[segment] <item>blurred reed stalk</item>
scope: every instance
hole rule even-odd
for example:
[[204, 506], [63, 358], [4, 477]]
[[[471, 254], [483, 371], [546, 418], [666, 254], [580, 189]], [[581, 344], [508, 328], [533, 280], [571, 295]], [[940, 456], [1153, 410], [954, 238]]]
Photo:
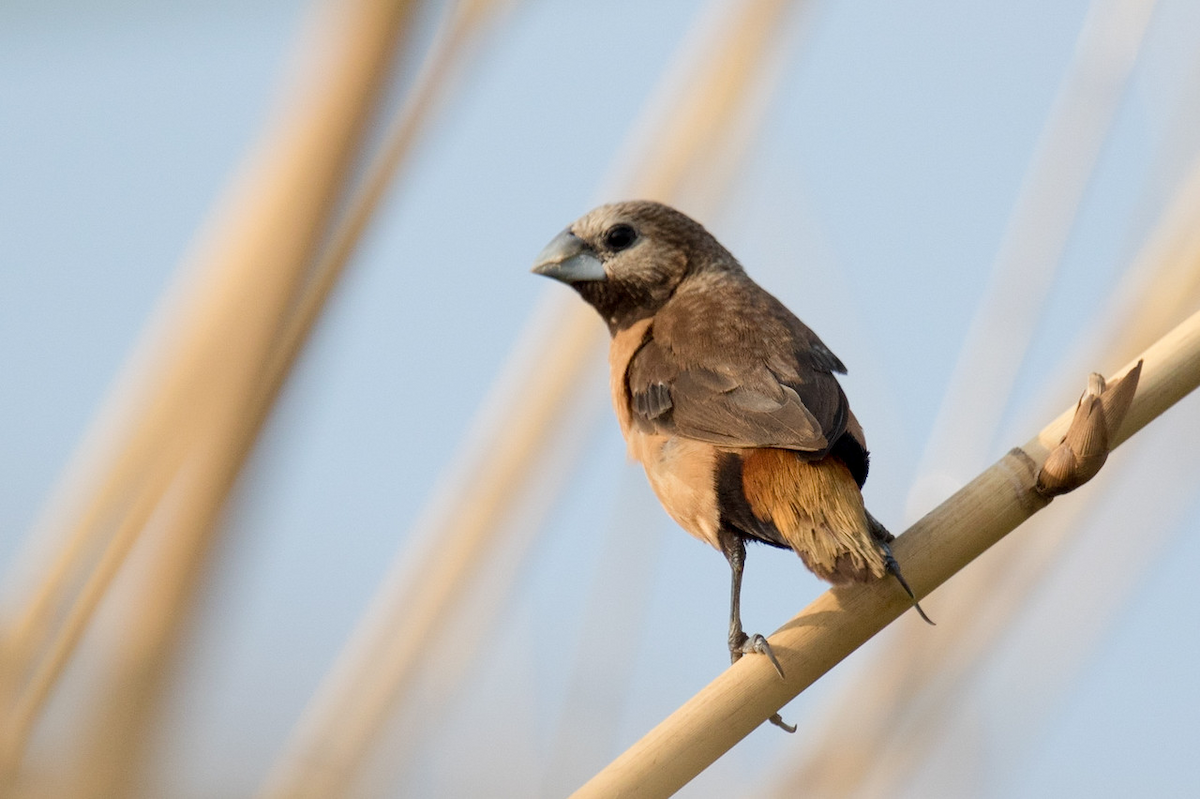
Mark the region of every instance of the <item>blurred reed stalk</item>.
[[[560, 427], [588, 370], [599, 369], [606, 339], [594, 313], [570, 297], [545, 302], [524, 332], [458, 456], [446, 474], [341, 655], [304, 712], [260, 794], [273, 799], [332, 796], [354, 784], [366, 758], [385, 725], [410, 694], [433, 641], [449, 634], [449, 620], [462, 612], [461, 600], [487, 563], [489, 554], [514, 545], [502, 535], [513, 530], [504, 524], [523, 495], [523, 489]], [[762, 100], [761, 74], [768, 55], [777, 53], [770, 45], [793, 3], [788, 0], [729, 3], [724, 25], [704, 58], [695, 58], [664, 105], [626, 163], [630, 165], [613, 188], [614, 195], [650, 198], [687, 206], [714, 197], [713, 185], [701, 177], [693, 186], [687, 181], [729, 161], [710, 157], [729, 150], [729, 141], [745, 141], [748, 101]]]
[[[664, 797], [673, 794], [785, 704], [909, 608], [907, 598], [889, 582], [830, 589], [769, 638], [787, 676], [781, 681], [765, 658], [743, 658], [646, 735], [579, 790], [575, 797]], [[928, 594], [1045, 505], [1031, 490], [1033, 476], [1051, 448], [1061, 440], [1075, 412], [1073, 405], [1022, 447], [1025, 458], [1009, 453], [912, 526], [895, 542], [895, 553], [918, 597]], [[1114, 448], [1200, 385], [1200, 315], [1198, 311], [1144, 352], [1141, 378], [1130, 412], [1110, 443]], [[1134, 362], [1118, 373], [1126, 374]]]
[[[189, 600], [214, 539], [220, 512], [304, 336], [292, 316], [309, 283], [315, 258], [325, 240], [375, 105], [386, 85], [397, 43], [408, 31], [415, 3], [383, 0], [331, 0], [315, 11], [298, 50], [299, 67], [262, 140], [213, 214], [176, 283], [158, 310], [58, 491], [39, 537], [65, 543], [40, 574], [2, 638], [0, 787], [14, 785], [33, 726], [127, 553], [149, 525], [165, 537], [136, 590], [141, 597], [126, 628], [109, 690], [105, 690], [85, 744], [92, 750], [74, 788], [78, 795], [129, 795], [178, 634], [186, 623]], [[280, 348], [283, 331], [291, 331], [293, 352]]]

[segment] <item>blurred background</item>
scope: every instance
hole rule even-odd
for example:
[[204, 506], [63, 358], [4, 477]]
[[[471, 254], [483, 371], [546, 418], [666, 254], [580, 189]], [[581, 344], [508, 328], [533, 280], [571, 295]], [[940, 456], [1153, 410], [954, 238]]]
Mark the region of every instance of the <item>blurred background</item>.
[[[726, 668], [727, 563], [671, 523], [626, 454], [609, 405], [602, 323], [566, 288], [528, 274], [534, 256], [555, 233], [601, 200], [659, 196], [698, 218], [849, 365], [843, 384], [873, 450], [867, 504], [896, 533], [1075, 401], [1090, 370], [1111, 374], [1199, 305], [1200, 5], [1186, 0], [1073, 0], [995, 4], [810, 2], [416, 2], [393, 24], [395, 57], [385, 61], [327, 196], [295, 234], [284, 195], [277, 224], [257, 225], [273, 254], [314, 229], [311, 252], [326, 252], [389, 141], [393, 113], [412, 122], [400, 167], [369, 213], [339, 281], [259, 429], [204, 409], [210, 386], [236, 386], [253, 397], [264, 359], [227, 378], [219, 364], [272, 349], [281, 329], [266, 322], [247, 346], [229, 323], [196, 324], [218, 354], [206, 360], [172, 349], [220, 249], [206, 242], [251, 219], [229, 196], [254, 194], [253, 165], [293, 151], [275, 142], [308, 113], [334, 124], [348, 111], [320, 108], [348, 8], [370, 2], [13, 0], [0, 4], [0, 560], [10, 728], [24, 754], [8, 776], [11, 795], [262, 796], [328, 796], [566, 796]], [[1190, 396], [1114, 454], [1096, 482], [1059, 500], [923, 602], [937, 628], [909, 613], [782, 710], [797, 735], [762, 726], [686, 787], [681, 796], [1200, 796], [1199, 604], [1191, 585], [1200, 554], [1200, 408]], [[155, 376], [177, 366], [189, 370], [174, 431], [199, 425], [129, 485], [158, 485], [153, 511], [134, 493], [113, 498], [104, 524], [79, 511], [125, 439], [155, 414]], [[826, 588], [787, 552], [755, 548], [748, 555], [743, 614], [748, 630], [770, 633]], [[191, 456], [236, 427], [246, 460], [224, 461], [230, 492], [197, 477], [215, 509], [180, 572], [162, 571], [177, 509], [188, 505]], [[34, 654], [22, 654], [26, 615], [52, 583], [58, 593]], [[271, 296], [284, 320], [319, 267], [301, 257], [298, 281]], [[167, 615], [151, 658], [140, 625], [157, 610]], [[142, 507], [143, 533], [109, 548]]]

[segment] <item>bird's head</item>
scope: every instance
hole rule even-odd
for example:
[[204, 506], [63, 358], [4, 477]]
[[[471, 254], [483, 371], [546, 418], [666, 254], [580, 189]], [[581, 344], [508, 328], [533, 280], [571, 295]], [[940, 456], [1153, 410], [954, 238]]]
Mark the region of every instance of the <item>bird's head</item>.
[[687, 279], [702, 272], [741, 271], [735, 259], [699, 223], [668, 206], [650, 201], [629, 201], [600, 206], [577, 220], [550, 242], [537, 257], [532, 271], [567, 283], [601, 314], [613, 333], [657, 312]]

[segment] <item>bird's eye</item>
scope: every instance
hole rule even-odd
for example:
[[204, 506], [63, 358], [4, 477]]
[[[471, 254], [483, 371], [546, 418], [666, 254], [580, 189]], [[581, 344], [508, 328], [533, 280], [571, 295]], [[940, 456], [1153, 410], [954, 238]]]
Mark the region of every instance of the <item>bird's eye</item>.
[[620, 251], [625, 249], [632, 245], [637, 239], [637, 231], [631, 226], [623, 223], [614, 225], [605, 232], [604, 237], [604, 241], [607, 247], [613, 251]]

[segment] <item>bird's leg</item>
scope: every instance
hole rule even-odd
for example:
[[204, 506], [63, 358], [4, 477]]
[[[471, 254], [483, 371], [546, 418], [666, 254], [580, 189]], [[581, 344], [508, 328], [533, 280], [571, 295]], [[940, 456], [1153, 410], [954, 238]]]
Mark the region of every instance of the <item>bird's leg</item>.
[[740, 595], [745, 559], [745, 544], [739, 536], [729, 535], [722, 542], [724, 551], [731, 567], [731, 591], [729, 639], [731, 663], [736, 663], [745, 653], [756, 653], [766, 655], [780, 676], [784, 676], [783, 671], [766, 638], [760, 634], [748, 635], [744, 632], [740, 616]]
[[912, 600], [913, 606], [923, 620], [929, 624], [936, 626], [919, 605], [914, 593], [903, 576], [898, 563], [894, 557], [889, 544], [896, 539], [880, 522], [867, 511], [867, 516], [870, 534], [882, 551], [886, 570], [895, 577], [897, 581]]
[[[729, 534], [722, 536], [722, 548], [731, 568], [731, 586], [729, 636], [728, 640], [732, 664], [740, 659], [742, 655], [751, 652], [766, 654], [770, 653], [770, 648], [763, 636], [757, 634], [751, 638], [744, 631], [740, 615], [740, 596], [746, 551], [744, 543], [740, 536]], [[778, 671], [779, 667], [773, 654], [768, 654]]]
[[913, 607], [924, 621], [931, 625], [936, 626], [934, 622], [928, 617], [919, 604], [914, 593], [901, 573], [899, 565], [892, 553], [890, 547], [887, 543], [880, 542], [879, 545], [883, 552], [885, 566], [888, 572], [892, 574], [912, 600]]
[[[728, 641], [732, 663], [736, 663], [743, 655], [751, 652], [766, 655], [782, 679], [784, 672], [765, 637], [760, 634], [749, 636], [744, 632], [740, 616], [740, 594], [745, 558], [745, 544], [739, 535], [723, 534], [721, 538], [722, 549], [731, 567], [731, 595], [729, 637]], [[790, 733], [794, 733], [797, 727], [785, 723], [779, 713], [775, 713], [768, 719], [771, 723]]]

